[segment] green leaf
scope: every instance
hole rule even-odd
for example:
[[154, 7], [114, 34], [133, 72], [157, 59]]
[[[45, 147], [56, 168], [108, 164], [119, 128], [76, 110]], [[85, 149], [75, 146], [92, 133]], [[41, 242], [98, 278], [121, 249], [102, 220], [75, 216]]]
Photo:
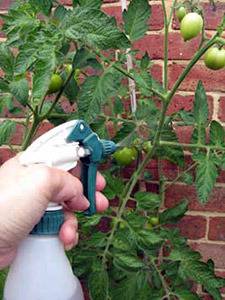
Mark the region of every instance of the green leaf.
[[98, 118], [100, 119], [96, 119], [93, 123], [89, 124], [92, 130], [102, 139], [109, 139], [109, 137], [107, 129], [105, 125], [105, 119], [103, 118]]
[[108, 16], [99, 10], [91, 8], [82, 7], [77, 7], [65, 20], [63, 27], [66, 37], [79, 43], [104, 50], [112, 48], [116, 49], [125, 48], [129, 48], [129, 42], [124, 33], [120, 32], [116, 25], [115, 19]]
[[51, 12], [51, 10], [53, 6], [53, 0], [29, 0], [29, 2], [33, 5], [37, 7], [37, 9], [44, 13], [48, 17]]
[[75, 5], [76, 3], [80, 5], [80, 6], [84, 6], [88, 7], [97, 8], [99, 9], [101, 7], [102, 1], [103, 0], [75, 0], [73, 1]]
[[14, 67], [14, 57], [9, 47], [7, 47], [5, 43], [0, 43], [0, 68], [4, 71], [6, 75], [4, 76], [7, 78], [12, 79], [13, 75]]
[[138, 244], [142, 247], [148, 248], [154, 245], [160, 244], [163, 240], [158, 233], [155, 232], [151, 230], [144, 229], [139, 231], [138, 232]]
[[148, 29], [148, 20], [150, 16], [150, 7], [147, 0], [132, 0], [129, 5], [128, 10], [123, 12], [124, 25], [126, 34], [128, 35], [131, 41], [134, 41], [139, 39], [143, 37]]
[[210, 125], [210, 143], [217, 146], [224, 146], [225, 138], [225, 132], [223, 126], [218, 122], [214, 120], [213, 120]]
[[193, 114], [196, 125], [196, 129], [195, 133], [197, 136], [197, 141], [203, 143], [205, 143], [205, 129], [207, 125], [208, 119], [208, 109], [207, 96], [203, 85], [201, 81], [199, 81], [196, 90], [195, 94], [194, 109]]
[[142, 70], [148, 70], [148, 67], [149, 69], [151, 63], [150, 58], [148, 55], [147, 51], [143, 57], [142, 57], [140, 66]]
[[176, 288], [175, 291], [176, 296], [180, 297], [179, 298], [179, 300], [200, 300], [199, 296], [198, 295], [191, 292], [189, 290], [181, 289]]
[[143, 261], [139, 258], [133, 255], [131, 255], [127, 253], [116, 253], [114, 257], [114, 263], [116, 266], [121, 268], [125, 270], [137, 271], [142, 268], [144, 267], [144, 265]]
[[0, 146], [8, 143], [13, 132], [15, 131], [16, 127], [16, 122], [15, 122], [11, 120], [4, 120], [0, 125]]
[[54, 51], [54, 49], [50, 48], [45, 50], [41, 53], [39, 58], [35, 65], [34, 71], [33, 82], [33, 86], [32, 95], [34, 99], [34, 101], [41, 100], [45, 95], [47, 93], [51, 78], [52, 75], [56, 66], [56, 57]]
[[115, 97], [115, 99], [113, 109], [115, 115], [119, 114], [123, 114], [121, 113], [125, 110], [124, 109], [121, 99], [119, 97]]
[[7, 82], [2, 78], [0, 78], [0, 93], [5, 93], [9, 92], [9, 87]]
[[88, 278], [88, 284], [91, 300], [105, 300], [108, 298], [109, 280], [108, 274], [104, 267], [104, 265], [99, 261], [97, 264], [96, 262], [92, 268], [93, 269]]
[[96, 117], [101, 111], [102, 105], [106, 103], [107, 101], [111, 101], [111, 97], [115, 96], [119, 87], [120, 83], [120, 78], [118, 73], [111, 70], [108, 70], [100, 76], [91, 76], [87, 77], [82, 86], [80, 91], [78, 95], [78, 110], [80, 117], [90, 123], [94, 121]]
[[100, 221], [102, 217], [102, 215], [99, 215], [97, 214], [86, 218], [86, 220], [84, 226], [86, 227], [91, 226], [93, 226], [97, 225]]
[[154, 210], [159, 208], [160, 204], [160, 198], [158, 194], [146, 192], [140, 192], [142, 191], [135, 193], [134, 197], [137, 202], [137, 206], [139, 209], [150, 210]]
[[148, 96], [152, 94], [152, 78], [150, 74], [149, 74], [147, 70], [142, 70], [139, 72], [138, 72], [134, 70], [133, 69], [132, 74], [134, 79], [136, 83], [139, 90], [143, 96], [150, 97]]
[[[79, 87], [76, 80], [75, 81], [75, 76], [72, 76], [70, 80], [67, 84], [65, 90], [64, 88], [64, 93], [68, 99], [70, 103], [71, 104], [72, 104], [77, 100], [77, 96], [79, 91]], [[68, 76], [68, 75], [65, 70], [60, 76], [61, 76], [64, 81], [65, 82]]]
[[125, 187], [123, 182], [121, 178], [114, 176], [109, 172], [105, 171], [107, 172], [104, 172], [104, 176], [106, 180], [106, 186], [104, 190], [104, 194], [108, 196], [106, 197], [109, 197], [109, 199], [113, 199], [118, 195], [120, 195], [123, 191]]
[[25, 106], [28, 100], [29, 96], [29, 92], [28, 81], [27, 82], [26, 78], [20, 78], [20, 79], [13, 81], [9, 84], [9, 87], [12, 94], [23, 106]]
[[171, 208], [167, 209], [160, 214], [160, 223], [166, 224], [169, 223], [175, 223], [181, 219], [185, 214], [188, 209], [188, 201], [186, 200], [184, 200], [177, 205]]
[[145, 121], [149, 127], [150, 128], [155, 128], [156, 124], [157, 124], [159, 115], [159, 111], [154, 102], [150, 99], [147, 100], [143, 99], [139, 99], [137, 107], [136, 116], [137, 119], [143, 121]]
[[196, 176], [195, 185], [197, 189], [198, 196], [200, 200], [201, 203], [206, 203], [211, 192], [216, 182], [216, 181], [218, 174], [218, 170], [216, 165], [216, 161], [213, 159], [212, 155], [208, 154], [209, 155], [200, 155], [195, 157], [195, 159], [197, 163], [196, 172]]
[[135, 124], [131, 123], [123, 123], [121, 128], [119, 130], [116, 135], [113, 139], [115, 143], [117, 143], [124, 139], [129, 135], [133, 133], [136, 128]]
[[63, 21], [66, 16], [68, 12], [68, 10], [62, 5], [58, 5], [55, 10], [54, 13], [54, 18], [59, 19], [57, 20]]
[[76, 69], [80, 69], [85, 67], [89, 65], [89, 61], [94, 58], [95, 58], [93, 54], [91, 52], [84, 48], [81, 48], [77, 50], [75, 55], [74, 56], [73, 63], [73, 67]]

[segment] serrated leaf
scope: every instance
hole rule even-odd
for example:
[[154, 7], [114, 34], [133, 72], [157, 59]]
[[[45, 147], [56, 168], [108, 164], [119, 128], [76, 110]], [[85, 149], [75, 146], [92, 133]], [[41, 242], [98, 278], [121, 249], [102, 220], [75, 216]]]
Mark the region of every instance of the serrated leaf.
[[144, 192], [138, 191], [140, 192], [135, 193], [134, 197], [137, 202], [137, 206], [139, 209], [150, 210], [154, 210], [158, 208], [159, 208], [160, 204], [160, 199], [159, 195], [154, 193]]
[[180, 297], [179, 298], [179, 300], [200, 300], [199, 296], [198, 295], [191, 292], [189, 290], [181, 289], [176, 288], [175, 291], [176, 296]]
[[66, 16], [68, 12], [68, 10], [62, 5], [58, 5], [55, 10], [54, 13], [54, 18], [56, 18], [61, 21], [63, 21]]
[[51, 10], [53, 6], [53, 0], [29, 0], [29, 1], [31, 4], [36, 6], [40, 12], [43, 12], [48, 17], [51, 12]]
[[102, 217], [102, 216], [97, 214], [86, 218], [86, 220], [83, 226], [86, 227], [90, 226], [94, 226], [98, 224], [100, 221]]
[[124, 139], [129, 135], [133, 133], [136, 128], [135, 124], [131, 123], [123, 123], [121, 128], [119, 130], [116, 135], [113, 139], [115, 143], [117, 143]]
[[195, 158], [195, 159], [197, 163], [196, 172], [196, 177], [195, 184], [197, 191], [198, 196], [201, 203], [206, 203], [211, 192], [216, 182], [216, 181], [218, 174], [218, 170], [216, 165], [216, 161], [214, 161], [212, 156], [210, 155], [202, 155]]
[[5, 93], [9, 92], [9, 87], [7, 82], [2, 78], [0, 78], [0, 93]]
[[115, 97], [114, 105], [113, 107], [113, 111], [115, 115], [119, 114], [123, 114], [121, 113], [125, 110], [124, 109], [121, 99], [119, 97]]
[[15, 122], [11, 120], [4, 120], [0, 125], [0, 146], [8, 143], [11, 136], [14, 131], [15, 131], [16, 127], [16, 122]]
[[123, 182], [122, 179], [112, 175], [110, 172], [104, 172], [104, 176], [106, 180], [106, 186], [104, 190], [104, 194], [108, 196], [110, 198], [108, 199], [113, 199], [118, 195], [120, 195], [123, 191], [125, 187]]
[[169, 223], [175, 223], [184, 216], [186, 212], [188, 209], [188, 201], [186, 200], [184, 200], [177, 205], [171, 208], [167, 209], [161, 213], [160, 214], [160, 223], [166, 224]]
[[180, 181], [183, 182], [188, 185], [192, 185], [193, 183], [193, 177], [191, 173], [183, 173], [180, 178]]
[[224, 146], [225, 138], [225, 132], [223, 126], [218, 122], [214, 120], [213, 120], [210, 125], [210, 143], [214, 145], [220, 146]]
[[32, 95], [35, 101], [41, 100], [45, 95], [47, 93], [51, 78], [52, 75], [56, 66], [56, 57], [54, 51], [55, 50], [51, 48], [44, 51], [42, 51], [42, 52], [37, 62], [36, 62], [34, 70], [33, 83]]
[[148, 29], [148, 20], [150, 16], [150, 7], [147, 0], [132, 0], [129, 5], [128, 10], [123, 12], [123, 16], [125, 31], [126, 33], [129, 37], [131, 41], [134, 41], [139, 39], [143, 37]]
[[29, 89], [28, 82], [25, 77], [20, 79], [12, 81], [9, 85], [10, 90], [13, 96], [24, 106], [25, 106], [28, 100], [29, 96]]
[[7, 78], [12, 79], [13, 75], [14, 67], [14, 57], [9, 47], [7, 47], [5, 43], [0, 43], [0, 67], [5, 73]]
[[137, 271], [142, 268], [144, 267], [144, 265], [143, 261], [139, 258], [133, 255], [127, 254], [129, 253], [116, 253], [114, 257], [114, 263], [117, 267], [121, 267], [121, 268], [126, 270], [128, 269], [133, 271]]
[[[75, 81], [75, 76], [72, 76], [70, 80], [67, 84], [65, 90], [64, 88], [64, 93], [68, 99], [70, 103], [71, 104], [72, 104], [77, 100], [77, 96], [79, 91], [79, 87], [76, 80]], [[68, 75], [65, 70], [65, 72], [62, 73], [61, 76], [65, 82], [66, 78], [67, 80]]]
[[125, 48], [129, 48], [129, 42], [124, 33], [123, 33], [117, 28], [115, 23], [115, 19], [108, 16], [99, 10], [91, 8], [83, 7], [77, 7], [66, 19], [63, 25], [65, 32], [66, 37], [73, 40], [92, 47], [97, 48], [104, 50], [112, 48], [116, 49]]
[[118, 74], [113, 72], [107, 71], [100, 76], [91, 76], [87, 77], [85, 81], [81, 87], [80, 91], [78, 95], [78, 110], [80, 117], [90, 123], [94, 121], [97, 115], [101, 112], [101, 108], [103, 104], [105, 104], [108, 100], [111, 101], [110, 98], [116, 95], [120, 82], [118, 79]]
[[151, 230], [144, 229], [139, 231], [138, 232], [138, 244], [142, 247], [147, 247], [147, 248], [160, 243], [164, 241], [163, 240], [158, 233], [154, 232]]
[[156, 126], [158, 119], [159, 115], [159, 111], [154, 102], [150, 99], [146, 100], [142, 99], [141, 98], [138, 102], [136, 114], [136, 118], [139, 120], [145, 121], [149, 128], [153, 128]]
[[85, 67], [89, 65], [89, 60], [94, 58], [93, 54], [91, 52], [84, 48], [81, 48], [77, 50], [75, 55], [74, 56], [73, 63], [73, 67], [77, 69], [80, 68], [80, 69]]
[[102, 2], [102, 0], [74, 0], [74, 3], [78, 2], [76, 3], [80, 5], [80, 6], [84, 6], [89, 7], [98, 8], [98, 10], [101, 6]]
[[96, 119], [93, 123], [90, 124], [91, 129], [102, 139], [109, 139], [109, 137], [107, 129], [105, 125], [105, 119], [103, 118], [98, 118], [100, 119]]
[[149, 97], [150, 94], [151, 96], [152, 90], [152, 78], [150, 74], [149, 74], [147, 70], [142, 70], [139, 72], [133, 70], [132, 74], [134, 79], [136, 83], [138, 88], [143, 96]]
[[104, 267], [104, 265], [100, 262], [95, 264], [93, 268], [93, 269], [88, 278], [88, 284], [91, 300], [106, 300], [108, 296], [109, 283], [109, 279], [108, 274]]
[[141, 61], [140, 66], [142, 70], [148, 70], [149, 67], [151, 62], [147, 52], [146, 52], [144, 56], [142, 57]]

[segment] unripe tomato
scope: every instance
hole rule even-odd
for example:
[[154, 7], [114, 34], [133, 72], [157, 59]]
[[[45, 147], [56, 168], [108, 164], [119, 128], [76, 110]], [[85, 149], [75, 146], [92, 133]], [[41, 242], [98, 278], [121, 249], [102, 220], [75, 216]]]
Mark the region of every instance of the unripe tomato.
[[51, 94], [56, 92], [59, 91], [63, 84], [63, 80], [60, 75], [56, 74], [53, 74], [51, 78], [50, 84], [48, 90], [48, 94]]
[[147, 230], [148, 228], [150, 231], [153, 227], [153, 225], [149, 222], [147, 222], [145, 226]]
[[129, 147], [125, 147], [121, 149], [116, 151], [113, 156], [118, 164], [122, 166], [126, 166], [130, 164], [135, 160], [137, 159], [137, 151], [134, 147], [130, 148]]
[[152, 145], [150, 141], [147, 141], [143, 143], [143, 149], [145, 153], [151, 152], [149, 151], [152, 149]]
[[208, 50], [207, 51], [204, 57], [204, 62], [206, 66], [210, 69], [214, 70], [218, 70], [224, 68], [225, 66], [225, 51], [224, 49], [220, 49], [216, 47], [213, 47]]
[[150, 217], [149, 222], [154, 226], [159, 224], [159, 217]]
[[186, 14], [186, 10], [184, 6], [180, 6], [176, 11], [176, 15], [179, 21], [180, 23]]
[[66, 64], [65, 66], [65, 70], [68, 75], [70, 75], [70, 74], [72, 71], [72, 64]]
[[181, 33], [182, 36], [185, 42], [195, 37], [201, 32], [203, 25], [203, 21], [202, 17], [198, 13], [194, 12], [190, 13], [187, 13], [189, 14], [185, 15], [181, 22], [181, 27], [180, 25]]
[[78, 84], [80, 74], [81, 72], [79, 68], [75, 70], [74, 76], [75, 82], [76, 80]]

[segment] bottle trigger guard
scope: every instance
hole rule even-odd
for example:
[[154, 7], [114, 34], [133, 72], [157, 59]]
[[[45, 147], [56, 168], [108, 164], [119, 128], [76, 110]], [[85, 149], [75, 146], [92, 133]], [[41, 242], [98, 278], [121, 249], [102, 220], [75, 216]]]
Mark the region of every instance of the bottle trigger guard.
[[82, 120], [74, 120], [65, 123], [54, 128], [35, 140], [20, 157], [20, 164], [27, 165], [35, 163], [40, 163], [67, 171], [75, 167], [79, 159], [82, 163], [81, 166], [81, 179], [83, 184], [84, 194], [90, 203], [88, 210], [84, 212], [87, 215], [93, 215], [96, 211], [96, 201], [95, 197], [96, 187], [96, 179], [98, 166], [101, 160], [114, 152], [117, 147], [115, 143], [109, 140], [100, 139], [96, 133], [92, 131], [90, 127]]

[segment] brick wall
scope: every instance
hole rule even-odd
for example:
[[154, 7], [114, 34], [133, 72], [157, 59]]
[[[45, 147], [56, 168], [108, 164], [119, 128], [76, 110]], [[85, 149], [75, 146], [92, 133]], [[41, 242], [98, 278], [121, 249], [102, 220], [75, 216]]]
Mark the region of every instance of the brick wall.
[[[221, 172], [215, 188], [207, 205], [202, 206], [198, 203], [195, 188], [181, 183], [168, 187], [166, 193], [165, 206], [169, 207], [177, 203], [183, 198], [189, 199], [189, 210], [186, 217], [179, 224], [182, 234], [187, 237], [193, 248], [200, 251], [205, 259], [213, 258], [217, 272], [221, 275], [225, 277], [225, 178], [225, 172]], [[202, 80], [207, 91], [210, 114], [210, 117], [221, 122], [225, 122], [225, 70], [214, 72], [205, 68], [201, 60], [182, 84], [180, 90], [176, 95], [169, 108], [169, 114], [182, 108], [188, 110], [192, 109], [195, 88], [199, 79]], [[149, 22], [149, 30], [147, 35], [141, 40], [135, 43], [135, 48], [148, 52], [156, 65], [153, 67], [154, 73], [159, 80], [162, 80], [163, 62], [163, 14], [160, 0], [149, 1], [152, 6], [152, 16]], [[185, 44], [179, 34], [179, 23], [174, 19], [169, 38], [169, 86], [171, 87], [187, 63], [194, 53], [198, 46], [199, 39], [197, 38]], [[215, 1], [218, 10], [213, 11], [208, 0], [201, 1], [205, 12], [207, 33], [209, 36], [213, 34], [225, 11], [225, 0]], [[111, 15], [115, 16], [118, 22], [121, 23], [121, 8], [118, 0], [106, 0], [102, 10]], [[163, 169], [167, 177], [170, 181], [176, 177], [177, 171], [176, 167], [169, 163], [165, 163]], [[157, 189], [157, 182], [158, 174], [156, 165], [153, 161], [150, 166], [155, 182], [147, 184], [147, 188], [153, 190]], [[181, 142], [188, 142], [191, 134], [191, 128], [187, 127], [177, 131]], [[10, 150], [2, 147], [0, 150], [0, 164], [11, 156]], [[13, 144], [20, 144], [22, 133], [22, 126], [18, 126], [17, 131], [12, 140]], [[0, 7], [1, 12], [7, 11], [10, 0], [1, 0]], [[40, 134], [52, 127], [46, 123], [40, 128], [39, 133]], [[6, 112], [0, 116], [1, 118], [10, 117]], [[212, 299], [203, 293], [202, 299]], [[70, 5], [72, 1], [67, 0], [63, 3]], [[171, 0], [166, 1], [169, 7]], [[191, 161], [191, 157], [187, 157], [187, 161]]]

